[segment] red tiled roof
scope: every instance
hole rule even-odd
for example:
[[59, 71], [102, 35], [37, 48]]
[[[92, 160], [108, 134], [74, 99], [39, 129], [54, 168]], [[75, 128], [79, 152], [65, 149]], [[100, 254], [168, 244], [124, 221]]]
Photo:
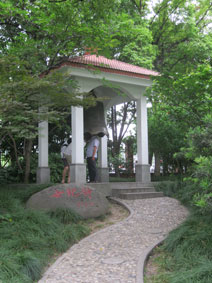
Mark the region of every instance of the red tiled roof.
[[108, 59], [102, 56], [92, 55], [87, 55], [69, 58], [68, 63], [69, 64], [73, 66], [76, 66], [85, 67], [85, 65], [89, 65], [97, 67], [101, 70], [105, 72], [116, 73], [131, 76], [137, 77], [148, 78], [151, 76], [158, 76], [159, 74], [158, 72], [150, 70], [137, 66], [126, 63], [113, 59], [114, 60]]

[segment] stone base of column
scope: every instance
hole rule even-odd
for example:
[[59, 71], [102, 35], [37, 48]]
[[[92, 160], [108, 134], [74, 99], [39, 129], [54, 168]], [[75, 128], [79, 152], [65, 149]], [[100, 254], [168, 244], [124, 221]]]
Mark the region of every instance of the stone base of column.
[[38, 167], [37, 169], [36, 178], [36, 182], [37, 184], [41, 184], [50, 183], [50, 168], [48, 167]]
[[98, 170], [97, 181], [101, 183], [105, 182], [109, 182], [109, 169], [108, 167], [106, 168], [98, 168]]
[[70, 171], [71, 183], [83, 184], [86, 183], [86, 164], [71, 164], [70, 167]]
[[148, 183], [151, 182], [150, 169], [150, 165], [146, 165], [136, 164], [135, 168], [136, 170], [136, 182]]

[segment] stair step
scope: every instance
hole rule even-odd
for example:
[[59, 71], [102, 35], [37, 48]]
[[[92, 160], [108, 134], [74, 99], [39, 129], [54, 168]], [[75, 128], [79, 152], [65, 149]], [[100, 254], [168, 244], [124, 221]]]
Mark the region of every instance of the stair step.
[[112, 189], [112, 195], [115, 196], [116, 196], [122, 193], [134, 193], [141, 192], [139, 193], [144, 192], [155, 192], [155, 191], [154, 187], [135, 187], [131, 188], [125, 188], [119, 189], [121, 188]]
[[162, 192], [136, 192], [134, 193], [121, 193], [118, 195], [117, 196], [118, 198], [132, 200], [138, 199], [153, 198], [162, 197], [164, 196]]

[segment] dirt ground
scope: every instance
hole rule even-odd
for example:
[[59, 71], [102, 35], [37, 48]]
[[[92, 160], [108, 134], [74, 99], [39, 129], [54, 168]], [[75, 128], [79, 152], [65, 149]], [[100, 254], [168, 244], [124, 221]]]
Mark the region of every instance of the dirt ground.
[[159, 254], [159, 253], [156, 252], [152, 254], [148, 259], [146, 263], [144, 275], [145, 275], [146, 280], [149, 279], [149, 280], [155, 275], [158, 273], [158, 266], [155, 262], [155, 259], [158, 258]]
[[119, 204], [116, 203], [112, 201], [110, 201], [110, 205], [109, 212], [105, 216], [97, 218], [98, 219], [93, 219], [88, 222], [88, 226], [90, 227], [91, 231], [91, 233], [93, 233], [99, 230], [111, 225], [119, 222], [123, 220], [129, 216], [129, 211], [125, 208]]

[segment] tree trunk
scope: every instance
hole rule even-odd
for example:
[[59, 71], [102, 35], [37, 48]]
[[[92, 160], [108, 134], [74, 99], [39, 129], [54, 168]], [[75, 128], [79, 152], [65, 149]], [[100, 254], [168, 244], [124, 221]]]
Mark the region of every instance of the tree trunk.
[[126, 146], [125, 150], [126, 164], [127, 173], [130, 175], [134, 174], [133, 173], [133, 147], [134, 139], [129, 139], [125, 141], [125, 146]]
[[163, 173], [164, 175], [168, 175], [169, 173], [168, 168], [168, 164], [166, 159], [163, 159]]
[[154, 171], [155, 176], [160, 176], [160, 154], [159, 153], [155, 153], [155, 173]]
[[24, 183], [29, 183], [30, 167], [30, 160], [32, 147], [33, 141], [32, 139], [26, 139], [25, 142], [25, 154], [24, 152], [25, 160], [25, 168]]
[[112, 152], [112, 156], [114, 160], [114, 164], [113, 164], [114, 166], [115, 174], [117, 177], [121, 177], [120, 176], [119, 168], [120, 164], [119, 156], [120, 152], [120, 146], [119, 141], [118, 143], [117, 141], [113, 143]]
[[[114, 165], [115, 173], [118, 177], [120, 175], [119, 172], [119, 161], [120, 149], [122, 141], [129, 127], [133, 120], [134, 120], [136, 111], [135, 102], [127, 102], [123, 104], [123, 108], [118, 112], [116, 106], [111, 107], [111, 120], [112, 138], [113, 142], [112, 149], [112, 156], [114, 160], [116, 160], [115, 164]], [[119, 125], [119, 130], [118, 128]]]
[[16, 142], [11, 133], [8, 133], [8, 134], [11, 139], [13, 143], [14, 152], [15, 156], [16, 163], [18, 167], [19, 170], [22, 171], [22, 169], [21, 165], [19, 161], [18, 153], [17, 149]]

